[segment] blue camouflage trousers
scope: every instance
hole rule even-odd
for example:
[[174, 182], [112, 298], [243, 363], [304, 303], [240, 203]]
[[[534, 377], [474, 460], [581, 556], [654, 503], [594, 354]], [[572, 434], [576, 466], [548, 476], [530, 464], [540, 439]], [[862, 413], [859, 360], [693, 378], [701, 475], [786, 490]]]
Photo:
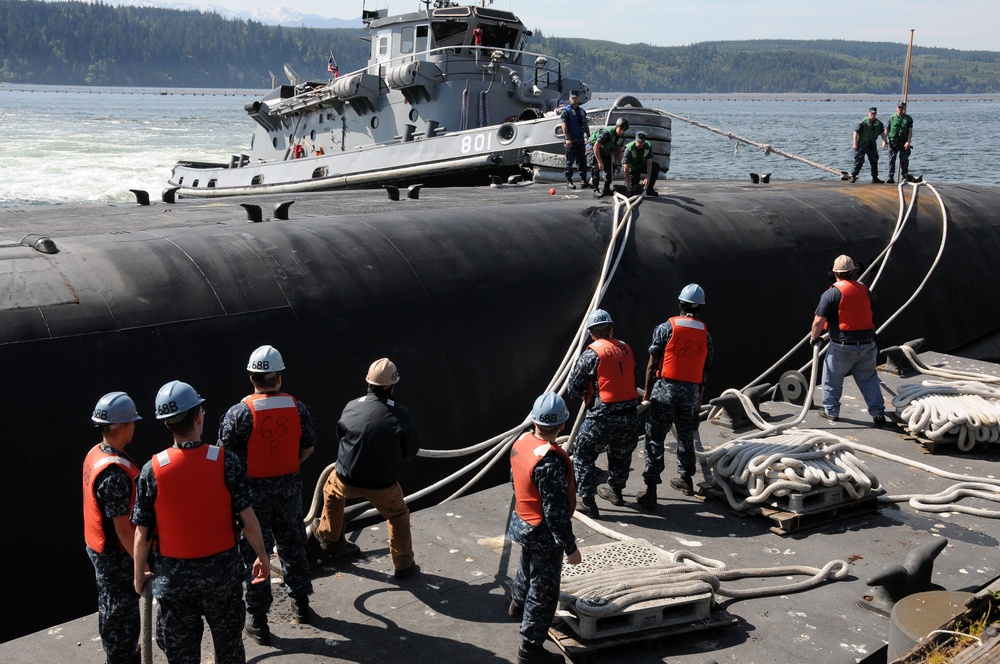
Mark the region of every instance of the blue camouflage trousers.
[[582, 138], [572, 140], [571, 145], [565, 148], [566, 165], [565, 168], [565, 176], [567, 180], [571, 179], [574, 172], [574, 164], [575, 162], [581, 173], [581, 181], [587, 181], [587, 161], [585, 153], [585, 140]]
[[157, 616], [157, 641], [165, 653], [169, 664], [200, 664], [203, 629], [203, 615], [212, 634], [216, 664], [245, 664], [246, 660], [242, 634], [245, 617], [242, 582], [243, 564], [236, 547], [230, 551], [206, 558], [183, 560], [157, 556], [153, 590], [159, 609]]
[[548, 629], [553, 620], [558, 603], [563, 554], [560, 548], [526, 548], [522, 546], [518, 570], [511, 587], [512, 600], [519, 604], [523, 604], [524, 610], [520, 633], [522, 640], [540, 646], [546, 641]]
[[661, 483], [660, 476], [665, 467], [664, 458], [664, 441], [672, 426], [676, 425], [677, 433], [677, 472], [681, 478], [693, 478], [696, 470], [694, 444], [694, 436], [699, 423], [697, 410], [700, 390], [700, 386], [695, 383], [660, 379], [657, 383], [650, 403], [646, 429], [645, 451], [646, 461], [643, 477], [646, 484], [651, 485]]
[[85, 547], [95, 570], [99, 604], [98, 627], [106, 657], [106, 664], [138, 664], [140, 660], [139, 642], [140, 630], [139, 596], [134, 589], [134, 579], [133, 559], [129, 554], [120, 550], [116, 541], [107, 543], [107, 548], [115, 549], [100, 555], [89, 547]]
[[625, 411], [586, 419], [581, 427], [574, 447], [573, 460], [576, 475], [575, 479], [578, 494], [585, 497], [595, 495], [599, 481], [599, 473], [595, 464], [599, 455], [606, 450], [608, 461], [608, 484], [613, 488], [620, 490], [625, 488], [629, 475], [632, 455], [638, 443], [638, 420], [635, 408]]
[[[250, 478], [253, 495], [253, 508], [261, 527], [266, 551], [271, 552], [276, 545], [286, 592], [288, 596], [298, 598], [313, 593], [309, 564], [305, 549], [306, 536], [303, 518], [301, 478], [296, 475], [273, 478]], [[247, 573], [246, 586], [246, 609], [249, 614], [266, 614], [273, 601], [270, 583], [252, 584], [253, 573], [252, 566], [257, 556], [245, 539], [241, 536], [240, 549]]]

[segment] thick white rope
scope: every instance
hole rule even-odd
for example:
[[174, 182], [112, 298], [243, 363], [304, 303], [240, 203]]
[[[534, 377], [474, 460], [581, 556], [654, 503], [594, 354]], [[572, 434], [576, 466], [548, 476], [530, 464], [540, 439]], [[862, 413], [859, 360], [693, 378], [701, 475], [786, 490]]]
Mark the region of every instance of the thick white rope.
[[[741, 510], [786, 496], [793, 492], [806, 493], [826, 487], [842, 487], [852, 499], [858, 500], [869, 495], [879, 487], [878, 480], [862, 461], [855, 456], [850, 446], [826, 432], [814, 430], [803, 430], [792, 433], [787, 433], [764, 440], [735, 440], [705, 452], [697, 453], [711, 464], [719, 487], [723, 490], [729, 503], [734, 509]], [[746, 498], [739, 500], [736, 491], [747, 494]]]
[[927, 380], [920, 384], [902, 384], [891, 402], [911, 432], [938, 442], [954, 435], [959, 449], [966, 452], [971, 451], [977, 443], [990, 443], [1000, 441], [1000, 404], [995, 400], [1000, 399], [1000, 387], [992, 387], [976, 381], [957, 381], [948, 383]]
[[[646, 198], [644, 193], [628, 198], [618, 193], [614, 194], [613, 228], [603, 260], [598, 285], [578, 328], [573, 343], [567, 351], [544, 392], [553, 391], [563, 395], [573, 365], [581, 353], [588, 338], [586, 324], [590, 311], [597, 307], [610, 284], [626, 248], [626, 241], [618, 242], [619, 237], [627, 239], [631, 231], [635, 208]], [[421, 450], [417, 456], [436, 458], [446, 458], [462, 456], [489, 448], [485, 454], [447, 477], [404, 498], [406, 504], [419, 499], [445, 486], [481, 464], [486, 463], [479, 473], [461, 488], [442, 502], [448, 502], [462, 495], [499, 461], [530, 421], [529, 416], [520, 425], [481, 443], [457, 450]], [[323, 472], [314, 492], [309, 514], [305, 518], [308, 533], [311, 524], [322, 507], [323, 494], [322, 487], [335, 465], [331, 464]], [[345, 520], [373, 517], [378, 513], [373, 508], [361, 511], [367, 503], [361, 503], [345, 510]]]
[[[608, 569], [562, 579], [560, 591], [560, 601], [574, 606], [578, 615], [601, 617], [617, 614], [630, 606], [641, 602], [710, 593], [721, 596], [742, 599], [798, 592], [812, 588], [828, 580], [844, 579], [848, 572], [848, 564], [841, 560], [834, 560], [819, 568], [804, 566], [783, 566], [768, 568], [748, 568], [728, 570], [722, 561], [702, 557], [687, 551], [664, 552], [669, 559], [649, 566]], [[790, 575], [809, 575], [808, 579], [792, 583], [740, 589], [722, 586], [722, 581], [750, 578], [764, 578]]]

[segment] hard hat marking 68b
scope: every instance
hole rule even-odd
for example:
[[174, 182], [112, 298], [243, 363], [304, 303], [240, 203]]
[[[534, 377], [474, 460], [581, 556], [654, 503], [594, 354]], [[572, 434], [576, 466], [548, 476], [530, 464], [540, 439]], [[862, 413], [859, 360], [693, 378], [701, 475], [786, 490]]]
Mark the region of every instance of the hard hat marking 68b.
[[174, 413], [178, 411], [178, 407], [175, 401], [173, 400], [167, 403], [161, 404], [157, 407], [157, 414], [161, 416], [171, 413]]

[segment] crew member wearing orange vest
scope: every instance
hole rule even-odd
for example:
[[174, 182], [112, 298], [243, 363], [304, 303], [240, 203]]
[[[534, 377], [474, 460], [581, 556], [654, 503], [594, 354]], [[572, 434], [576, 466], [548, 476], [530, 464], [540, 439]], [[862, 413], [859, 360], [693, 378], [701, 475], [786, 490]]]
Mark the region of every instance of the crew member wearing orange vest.
[[[595, 493], [616, 506], [624, 505], [622, 491], [627, 483], [633, 454], [638, 441], [638, 426], [637, 409], [639, 402], [635, 375], [636, 363], [630, 345], [613, 337], [613, 322], [609, 313], [598, 308], [589, 315], [587, 325], [592, 342], [576, 362], [570, 374], [567, 391], [573, 397], [583, 398], [586, 403], [586, 416], [577, 437], [573, 453], [577, 490], [581, 498], [580, 512], [594, 518], [600, 515], [594, 498]], [[599, 473], [595, 464], [598, 457], [606, 448], [608, 459], [608, 483], [599, 486]]]
[[[253, 563], [253, 583], [266, 583], [269, 576], [269, 560], [252, 506], [245, 466], [235, 453], [201, 442], [205, 416], [201, 398], [189, 384], [174, 380], [160, 388], [156, 398], [157, 420], [163, 420], [173, 436], [173, 446], [155, 455], [143, 468], [139, 477], [132, 519], [136, 526], [135, 538], [134, 590], [139, 594], [150, 576], [158, 605], [157, 636], [170, 664], [199, 664], [204, 617], [212, 631], [216, 664], [246, 664], [242, 635], [245, 611], [241, 590], [246, 571], [237, 546], [239, 528], [257, 555]], [[142, 564], [152, 549], [154, 531], [156, 542], [153, 576]]]
[[849, 374], [853, 377], [866, 403], [868, 412], [877, 427], [886, 425], [885, 404], [877, 374], [877, 355], [876, 334], [873, 318], [873, 299], [867, 287], [854, 279], [855, 267], [853, 260], [848, 255], [841, 255], [834, 261], [833, 272], [836, 282], [820, 298], [811, 328], [811, 336], [814, 344], [819, 344], [824, 330], [829, 330], [830, 342], [824, 363], [822, 382], [824, 417], [834, 423], [839, 420], [844, 378]]
[[132, 441], [136, 421], [140, 419], [134, 402], [125, 392], [112, 392], [100, 398], [91, 417], [103, 439], [89, 451], [83, 464], [83, 509], [86, 549], [95, 569], [99, 598], [99, 616], [98, 627], [106, 657], [106, 664], [136, 664], [140, 662], [139, 639], [140, 634], [139, 599], [133, 588], [133, 557], [134, 529], [129, 519], [135, 501], [135, 482], [140, 470], [124, 449]]
[[[313, 591], [308, 559], [305, 551], [306, 533], [303, 521], [302, 484], [299, 470], [300, 464], [314, 451], [315, 437], [312, 417], [307, 407], [292, 396], [281, 391], [284, 363], [281, 354], [273, 346], [265, 345], [253, 351], [246, 366], [255, 392], [230, 408], [221, 421], [218, 442], [220, 446], [235, 453], [246, 463], [255, 513], [260, 523], [266, 550], [271, 551], [276, 543], [285, 590], [291, 601], [292, 612], [300, 624], [309, 623], [309, 596]], [[247, 634], [260, 645], [270, 645], [271, 637], [266, 615], [273, 601], [270, 584], [248, 584], [246, 590]], [[248, 568], [255, 555], [244, 539], [241, 543], [241, 551]]]
[[520, 633], [522, 642], [517, 655], [517, 664], [564, 663], [563, 655], [546, 651], [543, 647], [558, 604], [563, 553], [571, 565], [579, 564], [582, 558], [571, 526], [576, 494], [572, 460], [555, 441], [569, 417], [569, 412], [563, 399], [552, 391], [537, 397], [531, 412], [533, 427], [515, 442], [511, 451], [511, 477], [514, 489], [515, 509], [509, 520], [508, 537], [522, 546], [519, 567], [511, 587], [510, 616], [522, 618]]
[[645, 507], [656, 508], [656, 487], [661, 481], [660, 476], [664, 468], [664, 441], [672, 426], [676, 423], [677, 435], [677, 477], [671, 479], [670, 485], [687, 496], [693, 495], [693, 479], [695, 472], [694, 438], [699, 422], [699, 410], [707, 373], [711, 365], [713, 353], [712, 339], [704, 323], [696, 317], [705, 301], [703, 288], [696, 284], [689, 284], [683, 288], [679, 296], [680, 315], [673, 317], [655, 329], [649, 351], [644, 394], [649, 403], [649, 414], [646, 426], [646, 461], [643, 478], [647, 488], [637, 496], [637, 502]]

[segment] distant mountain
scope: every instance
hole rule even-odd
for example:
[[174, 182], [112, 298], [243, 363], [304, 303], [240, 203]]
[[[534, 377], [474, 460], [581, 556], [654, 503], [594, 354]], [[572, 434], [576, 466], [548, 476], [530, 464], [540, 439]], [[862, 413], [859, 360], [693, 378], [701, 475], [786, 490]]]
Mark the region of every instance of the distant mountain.
[[363, 28], [361, 17], [349, 19], [328, 18], [313, 14], [306, 14], [294, 9], [283, 7], [275, 7], [247, 10], [234, 10], [218, 5], [199, 5], [183, 2], [173, 2], [166, 0], [116, 0], [110, 4], [116, 5], [142, 7], [154, 7], [181, 10], [192, 10], [214, 12], [225, 18], [234, 19], [251, 20], [267, 25], [290, 27], [323, 28]]
[[[127, 0], [144, 6], [112, 6], [103, 0], [87, 3], [76, 1], [0, 0], [0, 81], [31, 84], [178, 87], [265, 87], [271, 85], [271, 73], [286, 64], [309, 81], [328, 81], [327, 61], [332, 51], [343, 74], [365, 67], [371, 47], [359, 20], [321, 19], [355, 26], [348, 28], [302, 27], [314, 18], [286, 10], [265, 14], [218, 13], [173, 2], [171, 8], [149, 7], [149, 1], [171, 4], [163, 0]], [[530, 52], [550, 54], [561, 62], [563, 72], [586, 81], [592, 90], [643, 93], [762, 93], [893, 94], [898, 91], [906, 63], [906, 44], [833, 40], [768, 40], [705, 42], [676, 48], [546, 36], [538, 29], [524, 47]], [[995, 94], [1000, 92], [1000, 53], [914, 47], [909, 90], [910, 94]]]

